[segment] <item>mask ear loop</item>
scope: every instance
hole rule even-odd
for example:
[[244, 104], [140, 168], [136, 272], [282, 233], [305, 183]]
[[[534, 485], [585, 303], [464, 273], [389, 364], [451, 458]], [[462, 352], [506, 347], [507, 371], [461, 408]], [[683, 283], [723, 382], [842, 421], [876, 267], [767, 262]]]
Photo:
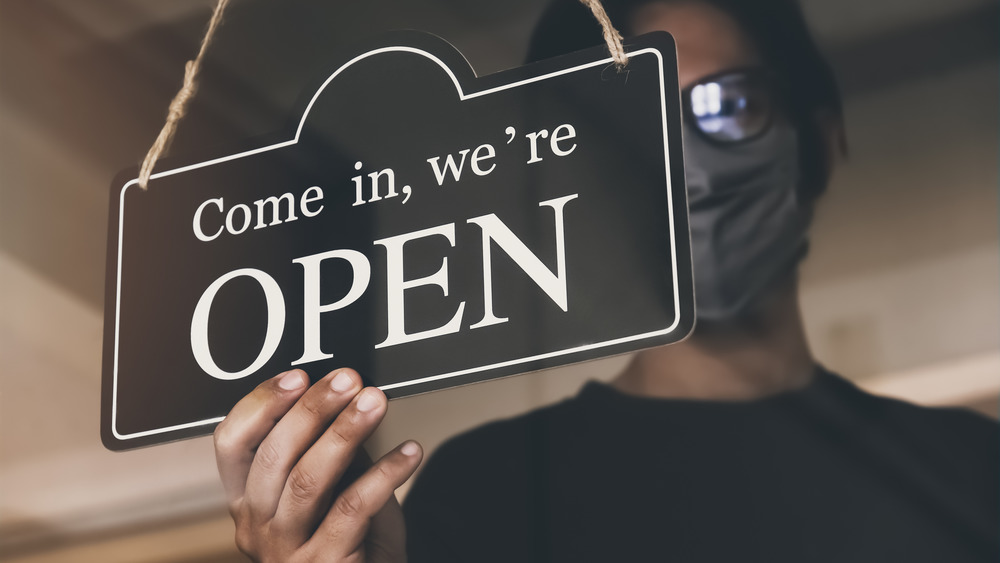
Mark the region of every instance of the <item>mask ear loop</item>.
[[[170, 103], [166, 121], [160, 132], [141, 165], [137, 184], [146, 191], [155, 163], [170, 144], [180, 121], [186, 114], [187, 106], [197, 89], [197, 79], [204, 57], [217, 29], [221, 23], [223, 14], [230, 0], [219, 0], [215, 7], [196, 57], [186, 63], [183, 85]], [[579, 0], [589, 8], [602, 27], [605, 41], [619, 71], [627, 64], [628, 60], [623, 47], [621, 34], [615, 29], [606, 13], [600, 0]]]

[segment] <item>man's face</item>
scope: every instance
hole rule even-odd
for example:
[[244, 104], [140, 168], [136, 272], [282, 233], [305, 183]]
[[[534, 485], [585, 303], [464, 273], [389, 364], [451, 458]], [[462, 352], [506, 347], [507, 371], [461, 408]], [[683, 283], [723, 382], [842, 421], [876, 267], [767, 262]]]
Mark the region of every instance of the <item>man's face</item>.
[[764, 309], [771, 295], [785, 294], [791, 286], [783, 284], [805, 252], [807, 231], [811, 213], [798, 203], [798, 136], [775, 102], [780, 98], [753, 42], [730, 15], [704, 2], [682, 0], [670, 2], [656, 1], [645, 4], [630, 14], [629, 29], [636, 34], [665, 30], [673, 35], [678, 49], [678, 72], [685, 110], [685, 161], [698, 320], [726, 322]]

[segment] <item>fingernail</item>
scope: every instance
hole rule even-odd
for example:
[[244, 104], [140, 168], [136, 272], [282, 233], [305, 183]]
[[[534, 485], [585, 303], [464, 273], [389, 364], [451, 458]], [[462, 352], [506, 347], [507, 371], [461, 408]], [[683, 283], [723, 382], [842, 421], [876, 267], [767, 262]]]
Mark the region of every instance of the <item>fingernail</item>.
[[381, 402], [376, 391], [368, 390], [367, 389], [363, 391], [358, 399], [357, 405], [357, 409], [362, 412], [369, 412], [377, 408]]
[[420, 451], [420, 447], [415, 441], [409, 441], [403, 445], [400, 452], [407, 456], [416, 456]]
[[282, 375], [278, 383], [279, 387], [284, 390], [293, 390], [298, 389], [304, 386], [306, 382], [306, 379], [303, 373], [297, 370], [294, 370]]
[[330, 384], [332, 389], [337, 392], [342, 393], [351, 389], [356, 385], [354, 380], [347, 372], [339, 372], [332, 380]]

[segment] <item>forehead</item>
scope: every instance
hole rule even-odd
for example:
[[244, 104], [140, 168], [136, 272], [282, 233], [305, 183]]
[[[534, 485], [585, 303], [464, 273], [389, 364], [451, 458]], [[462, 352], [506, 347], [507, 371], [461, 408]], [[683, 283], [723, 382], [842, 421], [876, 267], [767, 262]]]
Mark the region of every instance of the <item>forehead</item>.
[[681, 89], [703, 77], [730, 69], [751, 66], [760, 62], [757, 50], [750, 38], [730, 15], [707, 3], [695, 0], [656, 1], [641, 5], [630, 14], [628, 28], [636, 35], [661, 30], [670, 32], [676, 41], [678, 50], [678, 69]]

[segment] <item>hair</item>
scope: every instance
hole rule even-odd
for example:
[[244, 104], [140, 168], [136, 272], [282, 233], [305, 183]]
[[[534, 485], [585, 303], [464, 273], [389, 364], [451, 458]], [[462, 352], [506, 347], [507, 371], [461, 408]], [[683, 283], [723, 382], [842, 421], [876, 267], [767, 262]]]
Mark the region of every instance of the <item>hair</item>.
[[[783, 87], [786, 111], [799, 133], [800, 167], [802, 174], [801, 193], [807, 201], [814, 201], [825, 189], [830, 177], [831, 164], [828, 160], [826, 132], [820, 121], [820, 116], [843, 120], [842, 102], [832, 69], [816, 45], [797, 0], [603, 0], [609, 18], [627, 35], [632, 35], [631, 30], [622, 27], [640, 6], [660, 2], [703, 2], [731, 16], [748, 35], [760, 52], [764, 64], [776, 74]], [[603, 44], [602, 30], [590, 11], [578, 0], [554, 0], [543, 14], [533, 33], [527, 58], [531, 62]], [[842, 141], [838, 147], [841, 154], [846, 153], [846, 145]]]

